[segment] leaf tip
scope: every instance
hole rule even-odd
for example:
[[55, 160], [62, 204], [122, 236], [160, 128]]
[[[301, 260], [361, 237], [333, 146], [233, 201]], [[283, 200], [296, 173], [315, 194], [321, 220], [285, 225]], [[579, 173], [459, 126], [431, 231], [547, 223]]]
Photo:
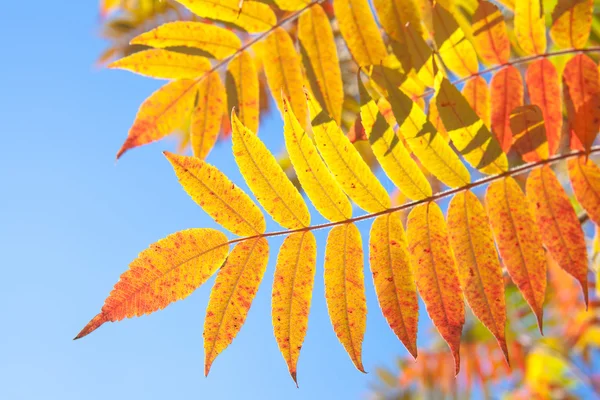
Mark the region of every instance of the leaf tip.
[[97, 329], [107, 321], [106, 316], [102, 313], [100, 313], [94, 317], [78, 334], [73, 340], [77, 340], [82, 338], [86, 336]]
[[296, 388], [300, 388], [299, 387], [297, 379], [297, 375], [296, 371], [290, 371], [290, 374], [296, 386]]

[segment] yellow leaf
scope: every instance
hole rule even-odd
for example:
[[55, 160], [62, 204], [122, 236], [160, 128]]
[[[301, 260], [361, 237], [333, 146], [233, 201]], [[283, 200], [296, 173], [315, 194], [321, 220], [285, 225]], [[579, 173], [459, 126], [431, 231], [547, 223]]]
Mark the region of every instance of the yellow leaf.
[[265, 220], [261, 211], [243, 191], [235, 185], [220, 171], [215, 167], [195, 157], [188, 157], [165, 152], [164, 154], [172, 165], [179, 180], [184, 189], [192, 198], [197, 203], [218, 223], [238, 236], [249, 236], [264, 233], [266, 228]]
[[514, 31], [519, 45], [525, 55], [530, 55], [543, 54], [546, 50], [547, 45], [546, 38], [545, 16], [543, 11], [542, 0], [520, 0], [515, 2]]
[[[344, 100], [343, 82], [333, 33], [329, 19], [320, 5], [316, 4], [300, 15], [298, 27], [298, 35], [302, 49], [308, 57], [308, 61], [305, 65], [308, 75], [314, 75], [319, 91], [324, 101], [326, 108], [333, 119], [339, 124], [341, 120], [342, 109]], [[299, 99], [303, 101], [302, 95]]]
[[597, 225], [600, 225], [600, 169], [591, 159], [582, 157], [572, 158], [568, 160], [568, 170], [572, 188], [576, 198], [581, 205], [586, 211], [591, 220]]
[[232, 55], [241, 48], [241, 40], [232, 32], [224, 28], [211, 24], [198, 22], [178, 21], [174, 21], [162, 25], [138, 36], [131, 40], [130, 44], [135, 45], [143, 45], [158, 48], [164, 48], [184, 46], [199, 49], [209, 54], [216, 59], [223, 59]]
[[266, 269], [269, 253], [268, 241], [264, 238], [257, 238], [244, 241], [236, 245], [218, 274], [213, 287], [208, 304], [204, 326], [205, 376], [207, 376], [214, 360], [233, 340], [243, 325]]
[[320, 156], [312, 140], [303, 129], [284, 98], [284, 134], [287, 151], [302, 186], [318, 211], [326, 218], [331, 221], [342, 221], [352, 217], [352, 205]]
[[303, 127], [307, 126], [307, 109], [304, 94], [302, 68], [300, 58], [289, 35], [285, 29], [278, 27], [266, 39], [264, 45], [263, 63], [268, 84], [280, 111], [283, 115], [283, 107], [282, 98], [280, 94], [282, 91], [290, 101], [295, 114]]
[[311, 231], [292, 233], [285, 239], [280, 249], [275, 270], [272, 297], [272, 321], [274, 329], [274, 334], [281, 352], [288, 366], [289, 372], [296, 383], [296, 367], [300, 351], [306, 334], [316, 267], [316, 239]]
[[398, 213], [390, 213], [376, 218], [373, 223], [370, 234], [370, 266], [380, 307], [388, 323], [394, 332], [404, 344], [413, 357], [417, 359], [418, 301], [416, 291], [416, 287], [411, 266], [404, 229]]
[[224, 0], [176, 0], [195, 14], [203, 18], [229, 23], [242, 29], [249, 33], [259, 33], [264, 32], [272, 28], [276, 24], [277, 20], [274, 13], [268, 5], [254, 1]]
[[429, 87], [434, 87], [434, 60], [432, 50], [423, 38], [419, 30], [420, 26], [416, 25], [410, 24], [406, 26], [407, 50], [410, 56], [412, 66], [415, 70], [420, 81]]
[[197, 104], [192, 116], [190, 127], [190, 133], [193, 152], [195, 156], [204, 159], [213, 148], [218, 138], [225, 109], [226, 96], [225, 89], [217, 72], [213, 72], [209, 76], [199, 83], [197, 99]]
[[296, 11], [304, 9], [306, 7], [311, 4], [311, 0], [273, 0], [277, 7], [281, 9], [281, 10], [290, 11]]
[[464, 303], [453, 254], [449, 244], [447, 225], [441, 210], [435, 203], [431, 202], [416, 207], [409, 213], [408, 220], [407, 238], [411, 264], [415, 272], [416, 284], [431, 319], [443, 338], [448, 344], [454, 357], [456, 375], [460, 368], [460, 337], [465, 320]]
[[358, 370], [364, 373], [361, 357], [363, 339], [366, 326], [366, 316], [367, 312], [364, 282], [363, 263], [363, 253], [361, 236], [357, 227], [353, 224], [336, 225], [330, 232], [327, 241], [324, 267], [325, 287], [325, 293], [328, 311], [335, 333]]
[[188, 229], [171, 235], [157, 242], [139, 254], [138, 258], [131, 263], [128, 271], [122, 274], [119, 281], [114, 287], [98, 315], [91, 320], [75, 339], [83, 338], [106, 322], [111, 322], [151, 313], [164, 308], [174, 301], [184, 299], [213, 275], [226, 259], [229, 248], [227, 237], [221, 232], [211, 229]]
[[417, 4], [412, 0], [374, 0], [373, 3], [379, 18], [379, 20], [386, 33], [393, 39], [401, 44], [405, 44], [407, 41], [405, 34], [404, 27], [409, 23], [420, 36], [423, 32], [420, 21], [421, 17]]
[[194, 56], [170, 51], [162, 49], [150, 49], [137, 52], [125, 57], [110, 64], [108, 68], [128, 70], [144, 76], [162, 79], [194, 79], [200, 77], [211, 68], [210, 62], [205, 57]]
[[399, 123], [399, 130], [408, 145], [424, 167], [428, 170], [438, 179], [449, 187], [459, 187], [470, 183], [470, 174], [457, 155], [428, 120], [422, 109], [397, 87], [388, 81], [387, 89], [389, 94], [389, 98], [395, 118]]
[[247, 51], [243, 51], [229, 62], [226, 77], [226, 84], [228, 103], [228, 112], [235, 108], [241, 122], [253, 132], [258, 132], [259, 124], [259, 112], [260, 108], [259, 95], [259, 86], [258, 75], [253, 58]]
[[469, 190], [455, 195], [450, 202], [448, 210], [448, 227], [451, 247], [455, 255], [459, 278], [463, 292], [473, 312], [496, 338], [508, 363], [508, 352], [505, 335], [506, 315], [506, 310], [502, 270], [497, 256], [492, 233], [486, 213], [484, 208], [476, 196]]
[[504, 64], [509, 60], [511, 47], [506, 28], [506, 23], [502, 13], [497, 6], [488, 1], [480, 1], [478, 6], [473, 16], [473, 32], [474, 42], [477, 52], [485, 64], [489, 66]]
[[182, 125], [188, 113], [192, 109], [196, 90], [196, 82], [192, 80], [177, 80], [166, 84], [155, 92], [148, 98], [141, 105], [133, 125], [130, 129], [126, 140], [117, 154], [117, 159], [121, 157], [129, 149], [153, 142], [162, 138], [170, 134]]
[[393, 130], [383, 116], [374, 100], [370, 96], [359, 77], [359, 89], [361, 97], [361, 122], [374, 153], [383, 169], [395, 185], [409, 198], [415, 200], [426, 198], [432, 195], [431, 187], [425, 176], [404, 146], [402, 139]]
[[486, 174], [492, 175], [508, 171], [508, 161], [498, 142], [461, 93], [444, 77], [439, 74], [436, 78], [436, 103], [439, 114], [452, 141], [458, 150], [471, 165]]
[[543, 306], [546, 288], [546, 260], [539, 231], [535, 222], [533, 214], [528, 206], [526, 197], [516, 181], [511, 176], [502, 180], [494, 182], [488, 186], [485, 198], [487, 211], [496, 241], [499, 253], [510, 276], [521, 292], [537, 318], [540, 331], [542, 331]]
[[291, 229], [306, 227], [310, 226], [310, 214], [299, 192], [290, 181], [278, 163], [276, 159], [258, 137], [241, 123], [235, 114], [232, 114], [232, 132], [233, 152], [237, 164], [246, 182], [259, 202], [272, 217], [277, 222], [284, 227]]
[[349, 197], [360, 207], [369, 212], [378, 212], [387, 209], [391, 206], [389, 197], [385, 189], [377, 179], [360, 154], [335, 122], [329, 118], [316, 101], [307, 93], [309, 108], [312, 119], [312, 126], [315, 140], [320, 153], [338, 182]]
[[474, 74], [478, 71], [478, 62], [476, 53], [472, 45], [465, 36], [464, 32], [460, 27], [450, 12], [443, 7], [437, 2], [434, 7], [433, 17], [434, 37], [438, 49], [438, 53], [446, 66], [459, 77], [465, 77]]
[[381, 35], [373, 17], [369, 4], [367, 0], [334, 0], [333, 3], [334, 10], [339, 26], [340, 31], [352, 55], [359, 66], [380, 65], [387, 57], [387, 51]]
[[558, 0], [558, 1], [552, 13], [552, 26], [550, 29], [550, 35], [556, 45], [560, 48], [571, 48], [580, 49], [585, 48], [587, 42], [591, 31], [594, 5], [594, 0]]
[[588, 287], [587, 283], [588, 261], [585, 239], [579, 220], [568, 197], [553, 171], [547, 165], [532, 170], [527, 180], [526, 191], [530, 204], [534, 211], [538, 227], [541, 233], [542, 240], [552, 256], [563, 269], [579, 281], [584, 294], [585, 303], [588, 304]]

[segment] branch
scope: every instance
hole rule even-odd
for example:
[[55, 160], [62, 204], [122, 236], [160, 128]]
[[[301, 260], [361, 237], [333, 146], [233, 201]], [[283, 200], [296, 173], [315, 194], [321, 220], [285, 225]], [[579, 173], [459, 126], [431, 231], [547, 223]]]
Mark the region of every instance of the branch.
[[[572, 158], [586, 155], [585, 151], [575, 151], [575, 152], [559, 154], [546, 159], [522, 165], [509, 170], [503, 173], [486, 177], [463, 186], [437, 193], [429, 197], [419, 200], [410, 202], [375, 213], [370, 213], [355, 217], [345, 220], [332, 222], [301, 228], [288, 230], [269, 232], [263, 234], [233, 239], [223, 245], [233, 244], [257, 238], [266, 238], [285, 235], [300, 232], [313, 231], [375, 218], [379, 216], [393, 213], [399, 211], [408, 209], [426, 203], [442, 199], [464, 191], [470, 190], [507, 177], [511, 177], [528, 171], [534, 168]], [[600, 153], [600, 146], [594, 146], [587, 155]]]

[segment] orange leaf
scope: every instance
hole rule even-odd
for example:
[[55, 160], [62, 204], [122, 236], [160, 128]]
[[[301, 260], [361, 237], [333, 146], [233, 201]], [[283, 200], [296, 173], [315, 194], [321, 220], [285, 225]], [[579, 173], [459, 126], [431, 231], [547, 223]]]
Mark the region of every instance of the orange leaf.
[[327, 240], [324, 269], [326, 302], [330, 318], [337, 336], [349, 355], [357, 369], [365, 373], [361, 360], [362, 344], [366, 327], [366, 316], [367, 312], [364, 282], [363, 263], [363, 253], [361, 236], [357, 227], [353, 223], [335, 226], [330, 232]]
[[543, 327], [543, 305], [546, 288], [546, 261], [539, 230], [538, 229], [524, 193], [513, 178], [508, 177], [503, 180], [495, 182], [489, 185], [485, 197], [487, 210], [500, 255], [508, 272], [536, 316], [541, 333]]
[[235, 108], [238, 117], [242, 123], [252, 131], [257, 133], [259, 125], [259, 110], [260, 106], [259, 97], [259, 86], [258, 75], [253, 58], [246, 50], [239, 54], [229, 62], [227, 70], [226, 81], [226, 86], [228, 102], [228, 112]]
[[195, 156], [203, 159], [207, 156], [214, 146], [218, 138], [225, 109], [226, 95], [225, 89], [217, 72], [213, 72], [198, 85], [197, 104], [192, 116], [190, 127], [190, 133], [193, 152]]
[[560, 88], [560, 83], [556, 69], [552, 63], [546, 59], [542, 58], [533, 62], [528, 66], [525, 79], [530, 101], [541, 108], [546, 129], [546, 135], [549, 148], [549, 155], [555, 154], [558, 148], [561, 134], [563, 121], [562, 106], [562, 98]]
[[600, 225], [600, 169], [591, 159], [583, 157], [573, 158], [568, 160], [568, 167], [569, 175], [574, 194], [578, 201], [588, 214], [590, 218], [596, 225]]
[[510, 115], [510, 124], [513, 135], [513, 147], [522, 157], [524, 161], [533, 162], [548, 158], [549, 154], [548, 149], [548, 144], [546, 138], [546, 131], [542, 111], [537, 105], [527, 105], [514, 108]]
[[192, 79], [200, 77], [211, 68], [210, 62], [205, 57], [194, 56], [170, 51], [162, 49], [150, 49], [137, 52], [116, 61], [108, 65], [108, 68], [128, 70], [141, 75], [154, 78], [165, 79]]
[[547, 47], [545, 19], [543, 8], [542, 0], [520, 0], [515, 2], [514, 30], [518, 44], [526, 55], [533, 55], [545, 53]]
[[550, 35], [555, 43], [560, 48], [573, 48], [580, 49], [585, 47], [591, 30], [594, 4], [594, 0], [558, 0], [558, 1], [552, 13], [552, 26], [550, 30]]
[[178, 80], [166, 84], [155, 92], [142, 103], [126, 140], [117, 154], [117, 160], [129, 149], [153, 142], [162, 138], [170, 134], [176, 129], [181, 126], [187, 114], [193, 106], [196, 85], [196, 81], [192, 80]]
[[563, 269], [578, 280], [583, 290], [586, 306], [588, 302], [587, 276], [588, 264], [587, 250], [583, 231], [577, 216], [568, 197], [554, 173], [548, 165], [532, 170], [527, 180], [527, 196], [534, 211], [537, 223], [544, 243], [553, 257]]
[[399, 216], [396, 212], [376, 217], [373, 223], [370, 235], [370, 263], [375, 287], [380, 307], [388, 323], [396, 335], [404, 344], [413, 357], [417, 359], [418, 299], [403, 226]]
[[517, 107], [523, 104], [523, 94], [524, 90], [521, 76], [519, 70], [513, 66], [508, 66], [503, 68], [492, 77], [491, 82], [491, 95], [492, 101], [491, 124], [492, 130], [505, 153], [509, 150], [512, 144], [512, 133], [510, 127], [510, 113]]
[[178, 232], [158, 241], [139, 254], [138, 258], [129, 265], [129, 270], [123, 273], [106, 300], [101, 312], [88, 323], [75, 339], [83, 338], [106, 322], [113, 322], [154, 312], [163, 309], [171, 303], [185, 298], [212, 276], [225, 260], [229, 249], [227, 238], [223, 233], [212, 229], [189, 229]]
[[508, 363], [509, 358], [505, 335], [506, 315], [506, 310], [502, 270], [497, 256], [492, 233], [486, 213], [484, 208], [476, 196], [469, 190], [455, 195], [449, 203], [448, 214], [448, 223], [450, 243], [456, 258], [459, 278], [463, 292], [473, 312], [496, 338]]
[[486, 80], [480, 76], [476, 76], [475, 78], [467, 81], [462, 90], [462, 94], [482, 121], [489, 127], [490, 125], [490, 92]]
[[205, 376], [207, 376], [214, 360], [233, 340], [243, 325], [266, 269], [269, 253], [269, 246], [266, 238], [257, 238], [242, 242], [236, 245], [218, 274], [211, 292], [204, 324]]
[[485, 64], [490, 66], [504, 64], [509, 60], [510, 54], [510, 44], [503, 15], [497, 6], [487, 1], [480, 1], [478, 6], [472, 18], [473, 24], [473, 32], [474, 42], [477, 52]]
[[350, 52], [359, 66], [379, 65], [388, 56], [387, 51], [378, 27], [373, 17], [368, 0], [334, 0], [333, 5], [336, 18], [339, 25], [339, 29], [345, 41]]
[[280, 350], [286, 361], [290, 373], [296, 384], [296, 367], [300, 351], [306, 334], [316, 267], [316, 241], [312, 232], [307, 231], [290, 234], [284, 241], [280, 249], [275, 270], [272, 297], [272, 320], [275, 336]]
[[453, 72], [462, 77], [468, 76], [474, 74], [478, 71], [478, 62], [476, 54], [472, 44], [468, 40], [452, 14], [438, 3], [436, 3], [433, 10], [434, 39], [438, 48], [438, 53], [447, 67]]
[[588, 56], [584, 54], [578, 54], [568, 61], [563, 72], [563, 87], [568, 117], [572, 139], [577, 139], [588, 153], [592, 145], [598, 132], [600, 124], [600, 77], [596, 63]]
[[415, 271], [416, 283], [420, 294], [426, 306], [427, 312], [443, 338], [448, 344], [453, 354], [456, 375], [460, 368], [460, 336], [465, 321], [464, 302], [461, 290], [454, 258], [449, 243], [447, 226], [440, 208], [434, 203], [427, 203], [415, 207], [408, 216], [408, 232], [407, 236], [411, 263]]
[[270, 34], [265, 41], [263, 60], [263, 64], [269, 87], [281, 113], [283, 116], [283, 101], [281, 95], [281, 90], [289, 100], [295, 115], [303, 128], [307, 126], [308, 113], [303, 86], [303, 80], [301, 60], [288, 33], [285, 29], [278, 27]]

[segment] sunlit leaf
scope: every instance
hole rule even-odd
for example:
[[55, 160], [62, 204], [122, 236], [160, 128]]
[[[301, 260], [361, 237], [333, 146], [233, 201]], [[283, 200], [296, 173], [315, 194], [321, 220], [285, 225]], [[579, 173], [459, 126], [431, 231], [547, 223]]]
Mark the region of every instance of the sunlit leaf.
[[527, 105], [514, 108], [510, 115], [510, 124], [513, 137], [513, 147], [522, 157], [524, 161], [533, 162], [549, 158], [548, 143], [546, 137], [546, 130], [541, 109], [536, 105]]
[[584, 48], [588, 40], [592, 24], [592, 19], [594, 4], [594, 0], [558, 0], [557, 4], [552, 12], [552, 25], [550, 29], [550, 35], [555, 44], [560, 48]]
[[200, 82], [198, 86], [197, 103], [192, 115], [192, 119], [190, 125], [190, 137], [194, 156], [204, 159], [213, 148], [218, 138], [221, 128], [221, 124], [225, 111], [226, 95], [225, 88], [217, 72], [213, 72], [207, 78]]
[[484, 0], [480, 2], [473, 16], [473, 30], [474, 44], [479, 55], [485, 64], [490, 65], [498, 65], [506, 63], [510, 56], [510, 44], [503, 15], [496, 5]]
[[259, 33], [267, 31], [276, 24], [276, 16], [269, 6], [255, 1], [223, 0], [176, 0], [192, 12], [201, 17], [232, 24], [250, 33]]
[[150, 49], [135, 53], [112, 63], [107, 67], [115, 69], [125, 69], [148, 77], [164, 79], [192, 79], [200, 77], [211, 68], [210, 62], [205, 57], [194, 56], [170, 51], [162, 49]]
[[508, 66], [503, 68], [494, 75], [491, 80], [491, 97], [492, 101], [491, 124], [492, 131], [500, 144], [503, 151], [507, 153], [513, 143], [510, 121], [511, 112], [517, 107], [523, 104], [524, 89], [521, 75], [519, 70], [513, 66]]
[[258, 74], [252, 56], [246, 51], [239, 54], [229, 62], [226, 77], [226, 84], [228, 103], [228, 111], [235, 110], [241, 122], [249, 129], [254, 132], [258, 132], [260, 103], [259, 100], [259, 87]]
[[521, 50], [527, 55], [541, 54], [545, 52], [547, 46], [545, 21], [542, 0], [520, 0], [515, 1], [514, 16], [514, 32]]
[[568, 170], [570, 179], [574, 194], [578, 201], [585, 210], [592, 221], [600, 226], [600, 169], [591, 159], [583, 157], [573, 158], [568, 160]]

